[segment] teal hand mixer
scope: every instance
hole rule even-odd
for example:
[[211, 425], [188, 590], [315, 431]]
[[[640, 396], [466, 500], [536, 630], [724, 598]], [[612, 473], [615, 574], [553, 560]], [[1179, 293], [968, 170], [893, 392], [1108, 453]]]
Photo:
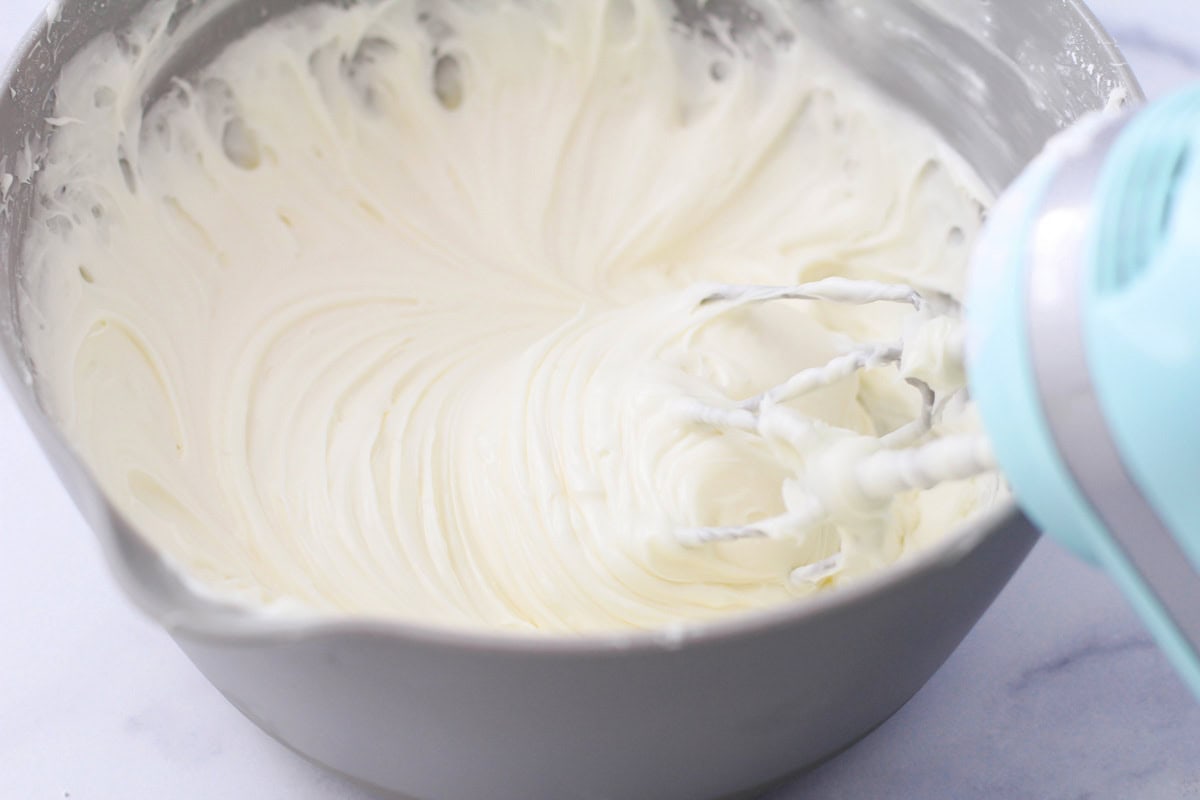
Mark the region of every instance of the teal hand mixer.
[[[909, 379], [922, 398], [922, 412], [912, 423], [869, 443], [851, 436], [828, 470], [838, 479], [782, 516], [739, 527], [679, 530], [676, 537], [690, 546], [748, 538], [797, 536], [838, 512], [1000, 468], [1025, 511], [1045, 532], [1112, 574], [1192, 689], [1200, 696], [1200, 88], [1194, 88], [1138, 111], [1095, 115], [1058, 136], [998, 201], [973, 252], [966, 310], [947, 297], [911, 286], [833, 278], [793, 287], [709, 286], [701, 302], [743, 304], [783, 300], [909, 304], [928, 319], [947, 313], [964, 316], [966, 335], [945, 345], [966, 366], [969, 391], [983, 420], [985, 435], [930, 436], [933, 419], [946, 401], [922, 380]], [[903, 362], [908, 341], [864, 345], [729, 410], [691, 405], [694, 422], [761, 433], [768, 409], [863, 370]], [[841, 555], [795, 570], [794, 580], [818, 581], [840, 570]]]
[[1200, 89], [1192, 88], [1138, 112], [1093, 120], [1063, 135], [1031, 166], [998, 203], [974, 256], [967, 310], [969, 379], [998, 461], [1026, 512], [1050, 535], [1111, 573], [1194, 692], [1200, 695]]

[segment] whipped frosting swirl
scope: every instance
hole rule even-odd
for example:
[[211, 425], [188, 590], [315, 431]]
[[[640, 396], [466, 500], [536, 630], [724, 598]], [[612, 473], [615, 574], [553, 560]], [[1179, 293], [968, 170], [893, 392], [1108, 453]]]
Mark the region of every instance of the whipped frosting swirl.
[[[898, 340], [914, 310], [795, 302], [734, 309], [698, 304], [707, 283], [790, 284], [834, 276], [904, 282], [957, 297], [988, 194], [930, 128], [861, 83], [790, 24], [783, 4], [764, 3], [756, 25], [682, 25], [670, 3], [647, 0], [426, 2], [394, 0], [345, 8], [314, 5], [253, 30], [143, 113], [144, 55], [170, 39], [165, 14], [148, 13], [130, 32], [96, 41], [70, 64], [57, 91], [57, 130], [39, 184], [42, 198], [29, 242], [22, 316], [42, 398], [110, 495], [148, 537], [204, 590], [270, 611], [400, 617], [434, 625], [568, 632], [661, 626], [779, 604], [869, 574], [936, 539], [996, 499], [1000, 484], [991, 475], [899, 496], [881, 516], [832, 522], [803, 541], [746, 541], [688, 549], [669, 535], [677, 527], [737, 525], [783, 513], [797, 485], [795, 458], [766, 437], [689, 422], [680, 401], [732, 404], [862, 344]], [[816, 422], [878, 436], [912, 419], [921, 400], [893, 366], [842, 379], [789, 407]], [[942, 350], [955, 338], [954, 322], [923, 343], [918, 367], [952, 389], [964, 379]], [[792, 572], [841, 548], [847, 559], [838, 574], [813, 584], [790, 580]], [[939, 430], [977, 430], [969, 403], [948, 409]]]

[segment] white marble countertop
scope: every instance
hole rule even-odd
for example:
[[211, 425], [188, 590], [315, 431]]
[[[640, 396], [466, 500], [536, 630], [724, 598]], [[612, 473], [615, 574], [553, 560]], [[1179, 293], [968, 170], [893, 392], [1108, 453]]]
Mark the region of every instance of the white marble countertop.
[[[107, 800], [245, 798], [260, 800], [369, 800], [369, 794], [312, 766], [259, 732], [208, 684], [167, 637], [133, 610], [108, 577], [92, 535], [60, 488], [7, 395], [0, 389], [0, 800]], [[1186, 692], [1106, 576], [1074, 561], [1051, 542], [1043, 542], [964, 644], [920, 694], [887, 724], [847, 753], [771, 796], [771, 800], [906, 798], [1036, 798], [1040, 800], [1200, 798], [1200, 705]], [[1095, 0], [1093, 7], [1117, 38], [1152, 98], [1189, 79], [1200, 79], [1200, 4], [1192, 0]], [[41, 0], [0, 0], [0, 61], [7, 55], [41, 8]]]

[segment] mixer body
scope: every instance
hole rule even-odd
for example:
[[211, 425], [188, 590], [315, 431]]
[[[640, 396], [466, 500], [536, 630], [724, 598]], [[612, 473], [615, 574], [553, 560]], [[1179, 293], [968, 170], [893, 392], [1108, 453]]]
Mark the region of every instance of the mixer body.
[[1023, 506], [1046, 532], [1111, 573], [1194, 691], [1200, 694], [1200, 565], [1200, 418], [1194, 412], [1200, 393], [1200, 329], [1196, 309], [1197, 263], [1200, 247], [1194, 221], [1200, 219], [1200, 162], [1192, 157], [1200, 143], [1200, 89], [1190, 89], [1138, 113], [1093, 117], [1050, 145], [998, 204], [976, 254], [968, 306], [970, 382], [999, 459]]

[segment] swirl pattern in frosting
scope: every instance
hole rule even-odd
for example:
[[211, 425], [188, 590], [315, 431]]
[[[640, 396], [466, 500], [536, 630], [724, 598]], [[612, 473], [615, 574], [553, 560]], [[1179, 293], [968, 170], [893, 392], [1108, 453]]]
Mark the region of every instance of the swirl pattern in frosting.
[[[679, 413], [681, 398], [721, 403], [751, 395], [862, 342], [900, 337], [912, 310], [796, 302], [733, 310], [696, 304], [705, 282], [788, 284], [832, 275], [908, 282], [957, 296], [987, 192], [930, 128], [866, 87], [790, 23], [783, 4], [764, 3], [753, 23], [682, 24], [672, 4], [651, 0], [425, 2], [393, 0], [344, 8], [311, 6], [253, 30], [142, 113], [146, 56], [171, 39], [163, 16], [147, 15], [129, 33], [96, 41], [69, 66], [58, 89], [58, 130], [42, 175], [22, 312], [42, 398], [117, 505], [201, 588], [270, 612], [399, 617], [433, 625], [565, 632], [658, 627], [780, 604], [869, 574], [940, 537], [998, 496], [993, 476], [897, 497], [884, 516], [832, 522], [803, 541], [749, 541], [687, 549], [669, 535], [678, 526], [737, 525], [784, 512], [801, 479], [796, 454], [760, 435], [701, 427]], [[792, 412], [825, 425], [878, 435], [914, 417], [919, 399], [893, 367], [848, 377], [792, 405]], [[792, 570], [841, 548], [848, 557], [840, 574], [812, 585], [788, 580]], [[962, 403], [939, 424], [947, 429], [974, 429], [971, 407]], [[940, 363], [936, 339], [925, 361]]]

